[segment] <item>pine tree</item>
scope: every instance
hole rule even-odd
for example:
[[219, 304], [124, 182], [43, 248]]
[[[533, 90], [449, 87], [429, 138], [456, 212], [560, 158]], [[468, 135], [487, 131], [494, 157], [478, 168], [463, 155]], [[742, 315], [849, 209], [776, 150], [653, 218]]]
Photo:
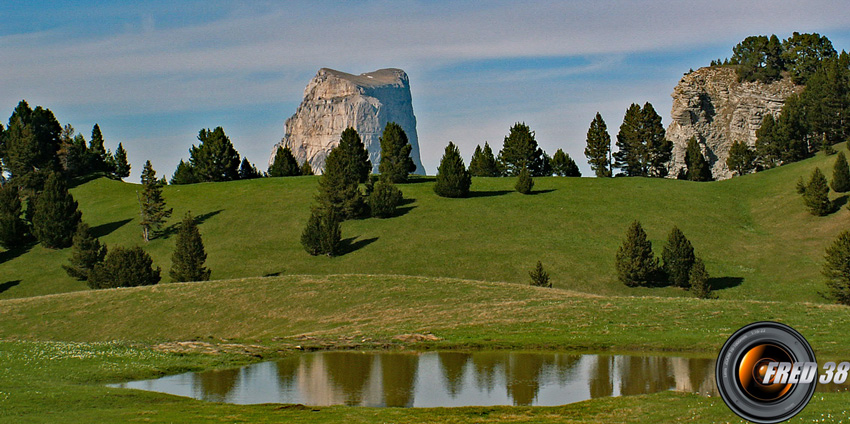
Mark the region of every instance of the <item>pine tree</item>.
[[368, 201], [372, 217], [387, 218], [395, 215], [397, 206], [401, 203], [403, 196], [401, 191], [386, 177], [382, 176], [374, 186], [369, 194]]
[[827, 248], [825, 254], [825, 261], [822, 272], [827, 279], [826, 283], [828, 290], [828, 294], [837, 302], [844, 305], [850, 305], [850, 231], [842, 231], [835, 240], [832, 245]]
[[442, 197], [457, 198], [467, 197], [471, 186], [471, 177], [464, 164], [457, 146], [450, 142], [446, 148], [438, 168], [434, 190], [436, 194]]
[[321, 255], [335, 256], [340, 253], [341, 235], [340, 221], [337, 217], [336, 213], [331, 209], [313, 208], [311, 215], [303, 232], [301, 238], [302, 245], [309, 254], [314, 256]]
[[[353, 159], [351, 155], [358, 150], [353, 148], [350, 144], [354, 144], [352, 134], [356, 137], [359, 143], [359, 135], [352, 129], [343, 133], [343, 138], [350, 137], [346, 142], [341, 140], [340, 144], [331, 150], [325, 161], [325, 169], [319, 181], [319, 192], [317, 199], [321, 209], [331, 211], [334, 217], [343, 220], [358, 217], [363, 213], [364, 205], [363, 197], [359, 187], [360, 177], [371, 169], [363, 167], [362, 156]], [[359, 149], [365, 154], [365, 149]]]
[[730, 148], [729, 155], [726, 161], [727, 167], [736, 175], [741, 176], [752, 172], [756, 168], [755, 163], [756, 158], [755, 153], [746, 143], [739, 141], [734, 141]]
[[197, 147], [193, 145], [190, 149], [190, 160], [195, 176], [199, 182], [208, 182], [229, 181], [238, 179], [239, 175], [240, 156], [233, 146], [229, 138], [225, 133], [222, 127], [217, 127], [213, 130], [201, 129], [198, 136], [200, 143]]
[[668, 173], [667, 164], [671, 159], [673, 146], [671, 141], [666, 138], [666, 132], [663, 126], [661, 116], [657, 114], [651, 103], [646, 102], [641, 110], [642, 124], [642, 137], [646, 145], [647, 156], [645, 165], [649, 176], [656, 177], [665, 177]]
[[695, 137], [691, 137], [686, 148], [685, 159], [688, 171], [687, 172], [687, 179], [691, 181], [708, 181], [712, 180], [712, 176], [711, 171]]
[[515, 186], [516, 191], [522, 194], [527, 194], [531, 193], [534, 183], [531, 173], [527, 168], [522, 168], [519, 173], [518, 177], [517, 182]]
[[38, 155], [38, 148], [35, 137], [30, 126], [26, 125], [20, 117], [14, 117], [14, 119], [10, 120], [8, 128], [4, 131], [3, 163], [7, 172], [23, 186], [29, 188], [35, 188], [40, 185], [35, 180], [32, 175], [34, 173], [35, 165]]
[[611, 139], [608, 133], [606, 124], [598, 111], [591, 124], [587, 134], [587, 145], [584, 152], [592, 169], [595, 173], [596, 177], [612, 177], [611, 162]]
[[618, 151], [613, 153], [615, 161], [614, 166], [622, 170], [626, 176], [647, 176], [648, 170], [645, 165], [645, 158], [648, 157], [647, 146], [643, 143], [642, 136], [642, 116], [640, 106], [633, 103], [627, 110], [617, 136], [617, 143]]
[[104, 145], [104, 141], [101, 130], [98, 124], [95, 124], [92, 130], [91, 138], [89, 144], [88, 153], [90, 170], [103, 172], [108, 171], [106, 150]]
[[89, 227], [86, 223], [82, 222], [78, 226], [76, 232], [73, 237], [70, 264], [62, 266], [69, 276], [78, 280], [83, 281], [88, 280], [90, 273], [96, 265], [103, 262], [107, 253], [107, 247], [101, 244], [97, 238], [92, 235]]
[[164, 179], [160, 180], [156, 178], [156, 173], [148, 159], [145, 164], [141, 175], [142, 191], [139, 195], [140, 209], [140, 224], [142, 227], [143, 237], [146, 243], [156, 236], [166, 219], [171, 216], [172, 210], [171, 208], [166, 209], [166, 204], [162, 194], [162, 188], [165, 184]]
[[372, 163], [369, 159], [369, 152], [355, 129], [349, 127], [344, 130], [339, 138], [339, 144], [334, 149], [340, 151], [342, 162], [342, 167], [346, 176], [346, 181], [354, 181], [358, 183], [365, 183], [372, 171]]
[[756, 132], [756, 151], [759, 162], [763, 168], [772, 168], [780, 163], [780, 153], [781, 149], [778, 137], [778, 130], [775, 119], [772, 115], [768, 113], [763, 117], [762, 124]]
[[114, 165], [112, 173], [113, 178], [117, 179], [122, 180], [130, 175], [130, 171], [131, 167], [129, 163], [128, 163], [126, 151], [120, 142], [113, 156], [114, 160], [113, 161]]
[[43, 192], [39, 194], [35, 202], [35, 209], [32, 216], [33, 232], [37, 240], [45, 247], [55, 249], [69, 247], [72, 243], [73, 236], [81, 219], [81, 213], [78, 209], [78, 204], [70, 193], [64, 180], [61, 176], [55, 173], [51, 173], [46, 180]]
[[0, 185], [0, 246], [8, 250], [16, 248], [25, 244], [27, 240], [27, 226], [22, 217], [22, 204], [20, 199], [18, 186], [13, 181]]
[[284, 147], [278, 146], [273, 163], [270, 166], [268, 170], [268, 175], [271, 177], [284, 177], [301, 175], [301, 170], [291, 150], [288, 146]]
[[629, 287], [644, 286], [648, 285], [653, 281], [658, 270], [658, 259], [654, 257], [652, 250], [651, 243], [641, 225], [638, 221], [634, 221], [630, 226], [626, 234], [626, 238], [616, 254], [616, 267], [619, 280]]
[[416, 166], [410, 156], [412, 148], [404, 131], [401, 126], [394, 122], [387, 123], [380, 139], [381, 153], [381, 157], [379, 165], [379, 171], [382, 176], [386, 175], [392, 183], [402, 183], [407, 181], [407, 176], [416, 170]]
[[249, 162], [247, 158], [243, 158], [239, 170], [239, 179], [241, 180], [254, 179], [262, 177], [256, 167]]
[[667, 243], [664, 247], [662, 253], [663, 269], [667, 275], [670, 282], [679, 287], [686, 288], [689, 284], [689, 276], [695, 260], [694, 250], [692, 245], [678, 227], [674, 226], [668, 237]]
[[201, 235], [193, 217], [190, 212], [187, 212], [178, 230], [176, 238], [176, 246], [172, 256], [172, 265], [169, 273], [174, 282], [200, 281], [207, 281], [210, 277], [210, 270], [203, 265], [207, 258]]
[[302, 165], [301, 164], [300, 171], [302, 176], [310, 176], [315, 175], [315, 174], [309, 161], [305, 160]]
[[580, 177], [581, 175], [577, 165], [573, 159], [561, 149], [558, 149], [551, 159], [551, 165], [554, 175], [572, 177]]
[[486, 141], [483, 149], [478, 145], [470, 161], [469, 172], [471, 176], [480, 177], [497, 177], [501, 175], [498, 164], [492, 150]]
[[89, 288], [96, 289], [143, 286], [156, 284], [160, 281], [161, 268], [154, 269], [151, 257], [140, 247], [125, 248], [118, 245], [108, 253], [104, 261], [96, 265], [89, 274], [88, 282]]
[[843, 152], [844, 151], [838, 153], [834, 166], [831, 186], [834, 191], [840, 193], [844, 193], [850, 191], [850, 168]]
[[191, 184], [199, 182], [195, 175], [192, 165], [188, 162], [181, 160], [171, 178], [171, 184], [176, 185]]
[[552, 288], [552, 283], [550, 282], [549, 275], [544, 269], [541, 261], [538, 261], [534, 270], [530, 271], [529, 274], [532, 286]]
[[712, 299], [717, 297], [712, 292], [712, 288], [710, 282], [709, 275], [705, 268], [703, 261], [699, 258], [696, 258], [688, 276], [688, 284], [694, 296], [701, 299]]
[[824, 216], [828, 214], [832, 211], [833, 207], [828, 195], [829, 191], [829, 187], [825, 177], [819, 168], [815, 168], [810, 178], [809, 182], [802, 187], [798, 184], [798, 192], [802, 192], [804, 203], [812, 214], [818, 216]]
[[525, 123], [516, 123], [510, 130], [509, 135], [504, 138], [503, 148], [499, 153], [498, 160], [506, 175], [511, 176], [517, 176], [523, 167], [527, 167], [532, 174], [536, 176], [542, 175], [544, 168], [543, 158], [544, 152], [539, 148], [535, 139], [535, 135]]

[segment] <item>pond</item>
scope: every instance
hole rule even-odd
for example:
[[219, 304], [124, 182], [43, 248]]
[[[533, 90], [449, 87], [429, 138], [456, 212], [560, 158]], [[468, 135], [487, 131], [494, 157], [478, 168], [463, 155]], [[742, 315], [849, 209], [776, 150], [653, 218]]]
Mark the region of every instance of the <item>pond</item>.
[[[714, 359], [658, 356], [586, 355], [558, 353], [485, 351], [479, 352], [329, 352], [306, 353], [274, 362], [265, 362], [234, 369], [178, 374], [157, 379], [115, 384], [110, 386], [161, 392], [209, 401], [243, 404], [274, 403], [297, 403], [316, 406], [339, 405], [383, 407], [437, 407], [515, 405], [556, 406], [594, 398], [653, 393], [672, 390], [717, 396], [714, 378]], [[818, 390], [831, 390], [827, 386]]]

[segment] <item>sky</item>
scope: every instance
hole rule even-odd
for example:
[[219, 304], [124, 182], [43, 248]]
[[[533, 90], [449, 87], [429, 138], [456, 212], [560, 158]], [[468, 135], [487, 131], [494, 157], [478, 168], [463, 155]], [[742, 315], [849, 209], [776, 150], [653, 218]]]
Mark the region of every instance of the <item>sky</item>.
[[539, 146], [551, 154], [560, 147], [577, 161], [584, 175], [592, 174], [583, 153], [588, 126], [598, 111], [603, 115], [613, 140], [629, 104], [651, 102], [668, 125], [672, 101], [670, 95], [683, 74], [730, 55], [732, 47], [749, 35], [774, 34], [786, 39], [793, 32], [815, 32], [828, 36], [837, 50], [850, 50], [850, 21], [843, 1], [753, 1], [749, 0], [683, 1], [345, 1], [96, 1], [4, 2], [0, 7], [0, 118], [3, 123], [20, 100], [50, 108], [62, 124], [69, 123], [89, 140], [92, 126], [98, 122], [110, 150], [123, 143], [133, 169], [126, 181], [137, 182], [144, 160], [151, 160], [158, 174], [170, 177], [180, 159], [186, 159], [200, 129], [222, 126], [239, 152], [264, 170], [273, 146], [284, 135], [284, 120], [295, 112], [308, 82], [322, 66], [357, 74], [390, 67], [401, 68], [409, 75], [423, 164], [428, 174], [434, 174], [446, 144], [455, 141], [467, 162], [476, 146], [488, 141], [497, 152], [514, 122], [524, 122], [534, 129]]

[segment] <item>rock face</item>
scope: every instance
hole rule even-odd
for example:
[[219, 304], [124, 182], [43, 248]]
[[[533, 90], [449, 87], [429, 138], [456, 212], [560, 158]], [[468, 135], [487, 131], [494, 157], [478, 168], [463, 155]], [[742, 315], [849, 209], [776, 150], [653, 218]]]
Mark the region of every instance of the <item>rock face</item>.
[[793, 93], [802, 91], [803, 87], [795, 85], [788, 77], [769, 84], [758, 82], [738, 82], [735, 70], [731, 67], [706, 67], [685, 75], [673, 91], [672, 120], [667, 130], [667, 138], [674, 143], [673, 156], [670, 166], [670, 176], [675, 178], [679, 170], [685, 167], [685, 152], [689, 138], [696, 137], [710, 166], [715, 179], [730, 179], [733, 175], [725, 164], [733, 141], [743, 141], [751, 146], [755, 145], [757, 132], [766, 113], [778, 116], [786, 98]]
[[328, 153], [338, 144], [341, 133], [348, 127], [353, 127], [359, 134], [368, 152], [376, 173], [380, 159], [380, 138], [387, 122], [397, 122], [405, 132], [412, 147], [411, 156], [417, 168], [415, 173], [424, 174], [419, 152], [419, 146], [408, 76], [401, 69], [383, 69], [360, 75], [354, 75], [322, 67], [306, 87], [303, 100], [294, 115], [286, 120], [284, 138], [273, 148], [269, 163], [273, 162], [278, 146], [289, 146], [299, 163], [309, 160], [315, 173], [321, 173]]

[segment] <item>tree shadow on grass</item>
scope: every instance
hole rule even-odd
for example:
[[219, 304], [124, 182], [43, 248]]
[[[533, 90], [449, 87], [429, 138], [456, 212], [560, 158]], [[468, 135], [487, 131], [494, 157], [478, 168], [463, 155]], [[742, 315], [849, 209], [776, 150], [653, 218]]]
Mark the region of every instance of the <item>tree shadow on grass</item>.
[[[180, 223], [171, 224], [160, 233], [159, 237], [166, 239], [170, 238], [172, 235], [176, 234], [179, 229]], [[212, 217], [221, 213], [223, 209], [218, 210], [195, 216], [194, 217], [194, 222], [199, 226], [207, 220]]]
[[281, 271], [277, 272], [275, 272], [264, 274], [263, 277], [274, 277], [281, 276], [283, 272]]
[[21, 282], [21, 280], [13, 280], [0, 284], [0, 293], [2, 293], [15, 286], [19, 285]]
[[848, 203], [848, 195], [843, 195], [833, 200], [832, 203], [833, 208], [832, 212], [836, 212], [838, 211], [844, 206]]
[[132, 219], [126, 219], [99, 225], [91, 228], [91, 233], [94, 237], [99, 238], [107, 235], [111, 233], [121, 227], [132, 221]]
[[428, 176], [410, 175], [405, 183], [401, 183], [401, 185], [410, 184], [414, 184], [430, 182], [434, 182], [437, 178], [434, 176]]
[[354, 252], [371, 244], [379, 239], [376, 237], [365, 239], [357, 240], [357, 236], [354, 237], [346, 238], [341, 241], [340, 250], [342, 255]]
[[721, 290], [730, 288], [738, 286], [742, 284], [744, 279], [741, 277], [716, 277], [714, 278], [709, 278], [708, 282], [712, 289], [713, 290]]
[[505, 195], [514, 192], [511, 190], [493, 190], [489, 191], [473, 191], [469, 192], [469, 198], [488, 197], [493, 197]]
[[550, 193], [556, 191], [555, 189], [546, 189], [544, 190], [534, 190], [527, 194], [531, 195], [534, 195]]
[[30, 241], [22, 246], [15, 248], [6, 250], [0, 253], [0, 264], [14, 259], [30, 251], [37, 243], [34, 241]]

